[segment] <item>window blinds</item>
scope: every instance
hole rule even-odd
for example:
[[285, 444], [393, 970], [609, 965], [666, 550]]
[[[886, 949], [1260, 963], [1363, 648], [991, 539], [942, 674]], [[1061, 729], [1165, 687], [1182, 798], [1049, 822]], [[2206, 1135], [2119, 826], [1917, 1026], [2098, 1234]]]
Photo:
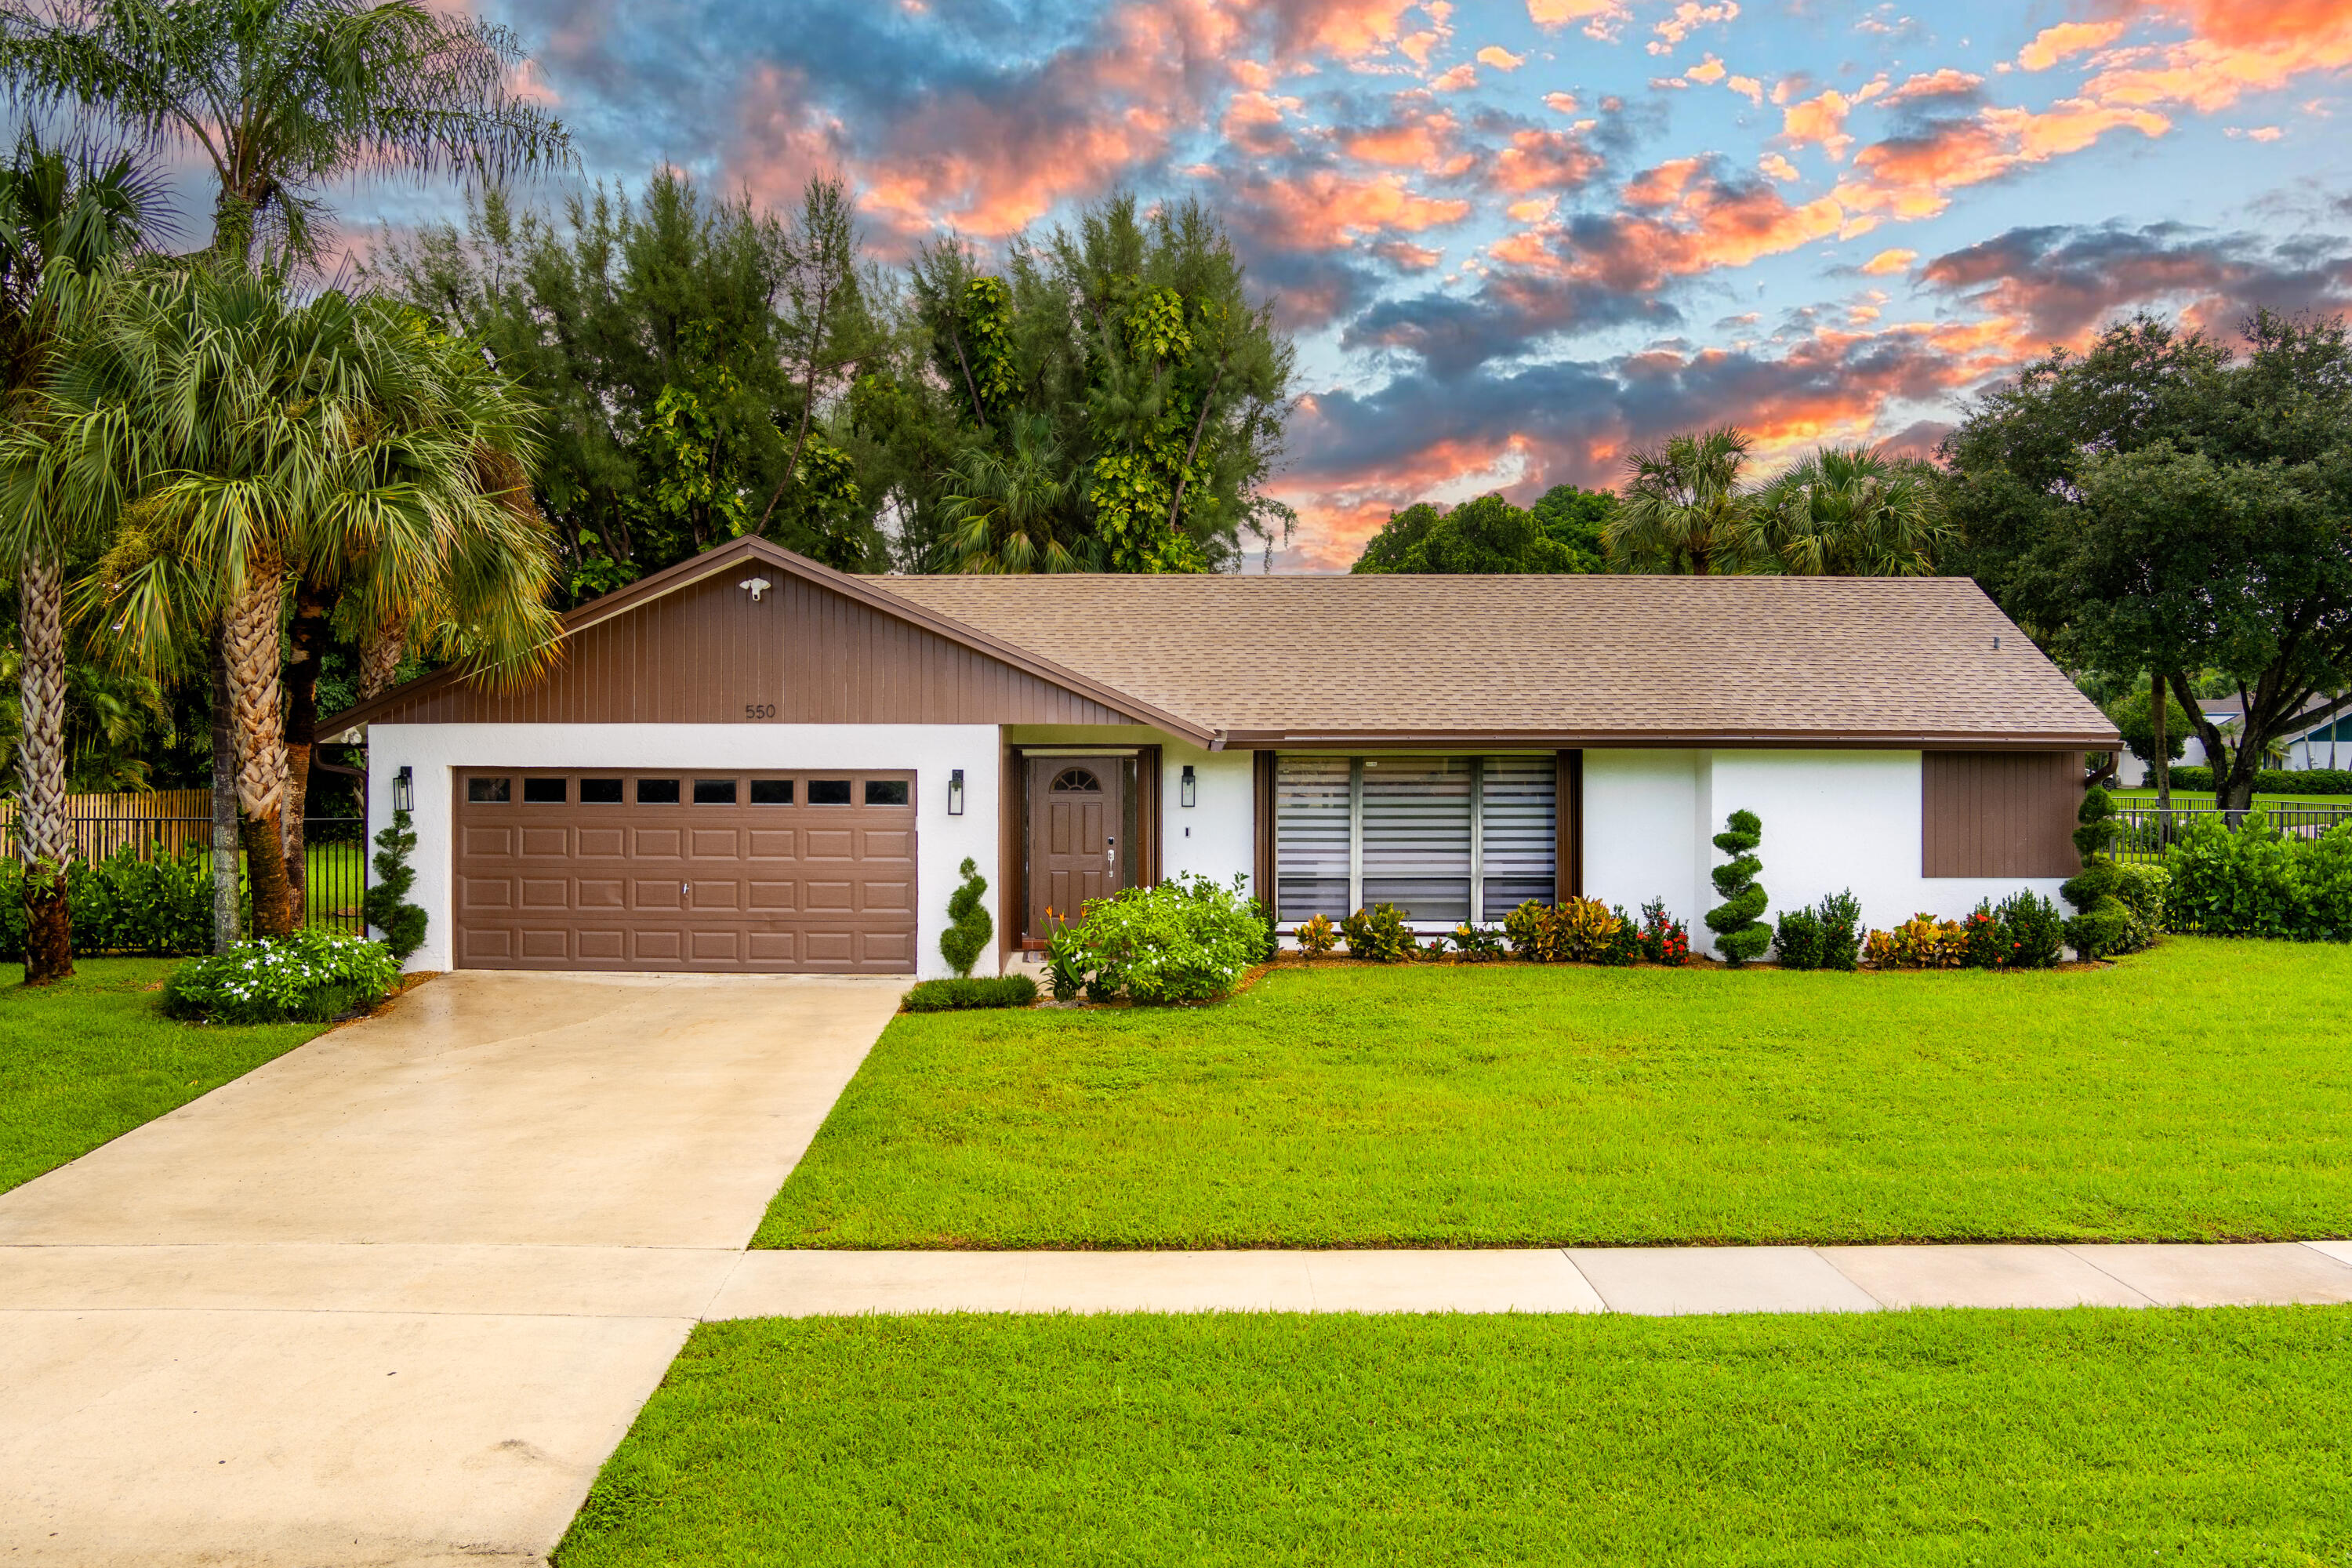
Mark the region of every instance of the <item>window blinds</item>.
[[1556, 763], [1552, 756], [1348, 758], [1319, 754], [1286, 754], [1276, 763], [1276, 918], [1290, 925], [1321, 913], [1336, 921], [1370, 903], [1395, 903], [1416, 923], [1454, 924], [1470, 918], [1496, 921], [1524, 900], [1550, 901], [1555, 885]]

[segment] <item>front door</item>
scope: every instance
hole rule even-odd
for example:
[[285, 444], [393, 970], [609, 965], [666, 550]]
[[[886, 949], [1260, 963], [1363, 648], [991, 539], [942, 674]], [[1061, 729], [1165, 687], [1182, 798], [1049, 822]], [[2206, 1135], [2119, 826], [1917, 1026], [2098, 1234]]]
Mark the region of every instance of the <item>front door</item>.
[[1053, 923], [1076, 921], [1087, 900], [1105, 897], [1129, 883], [1124, 868], [1134, 864], [1135, 847], [1119, 842], [1126, 821], [1125, 757], [1029, 757], [1030, 846], [1028, 935], [1040, 941]]

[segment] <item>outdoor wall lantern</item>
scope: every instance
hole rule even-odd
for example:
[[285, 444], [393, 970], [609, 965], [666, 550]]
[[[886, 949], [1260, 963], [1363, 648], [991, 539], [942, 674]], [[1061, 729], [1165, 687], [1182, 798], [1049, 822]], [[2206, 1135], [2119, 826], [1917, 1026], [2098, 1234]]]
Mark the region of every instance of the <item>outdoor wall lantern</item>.
[[1183, 764], [1180, 784], [1180, 794], [1181, 806], [1188, 808], [1194, 806], [1196, 803], [1196, 781], [1194, 766], [1191, 764]]
[[947, 811], [950, 816], [959, 816], [964, 814], [965, 796], [964, 770], [960, 768], [951, 770], [947, 795]]
[[413, 768], [404, 764], [397, 771], [393, 781], [392, 796], [392, 808], [396, 812], [413, 811], [414, 795]]

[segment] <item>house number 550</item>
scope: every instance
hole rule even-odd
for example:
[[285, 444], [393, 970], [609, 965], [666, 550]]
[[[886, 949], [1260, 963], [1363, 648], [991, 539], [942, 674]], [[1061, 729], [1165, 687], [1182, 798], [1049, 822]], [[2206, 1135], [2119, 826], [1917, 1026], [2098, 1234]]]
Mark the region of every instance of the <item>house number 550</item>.
[[777, 717], [778, 709], [775, 703], [747, 703], [744, 708], [746, 721], [772, 720]]

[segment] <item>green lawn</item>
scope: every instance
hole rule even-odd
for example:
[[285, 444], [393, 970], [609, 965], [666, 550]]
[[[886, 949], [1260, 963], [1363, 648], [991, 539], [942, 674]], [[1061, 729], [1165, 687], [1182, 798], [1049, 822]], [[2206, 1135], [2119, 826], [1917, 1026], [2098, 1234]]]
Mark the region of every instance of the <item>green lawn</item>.
[[765, 1320], [700, 1326], [598, 1481], [555, 1560], [562, 1568], [654, 1564], [1482, 1563], [1795, 1564], [2339, 1564], [2352, 1558], [2352, 1308], [1958, 1312], [1707, 1318], [1153, 1316]]
[[2111, 969], [2032, 973], [1834, 974], [1533, 967], [1283, 970], [1233, 1002], [1209, 1009], [990, 1012], [897, 1018], [772, 1205], [755, 1246], [836, 1247], [1196, 1247], [2319, 1237], [2352, 1235], [2352, 947], [2176, 939]]
[[0, 1192], [23, 1183], [213, 1089], [320, 1033], [322, 1026], [200, 1026], [172, 1022], [162, 1015], [154, 988], [179, 961], [165, 959], [80, 959], [76, 979], [37, 990], [13, 984], [0, 989]]

